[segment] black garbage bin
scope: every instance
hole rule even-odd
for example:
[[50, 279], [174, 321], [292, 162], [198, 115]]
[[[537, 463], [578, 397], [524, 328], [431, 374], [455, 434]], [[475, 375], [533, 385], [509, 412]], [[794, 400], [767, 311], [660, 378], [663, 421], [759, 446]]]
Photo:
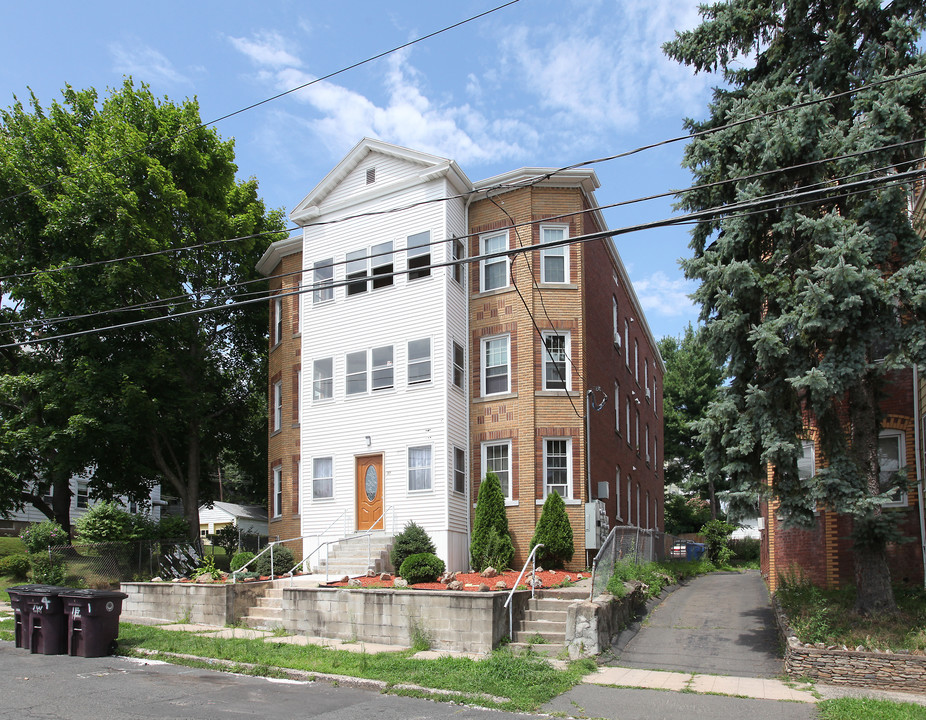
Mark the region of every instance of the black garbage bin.
[[67, 619], [66, 638], [68, 655], [83, 657], [101, 657], [111, 654], [115, 648], [122, 602], [128, 595], [122, 592], [94, 590], [69, 590], [60, 594], [64, 607], [64, 613]]
[[7, 588], [11, 606], [14, 613], [15, 630], [14, 635], [15, 643], [15, 647], [20, 648], [29, 649], [29, 636], [27, 630], [29, 623], [29, 614], [28, 607], [22, 597], [22, 592], [36, 586], [32, 585], [21, 585]]
[[34, 654], [52, 655], [65, 653], [67, 649], [66, 636], [65, 632], [67, 625], [60, 593], [71, 588], [45, 585], [19, 586], [19, 602], [21, 609], [21, 621], [17, 625], [19, 640], [17, 646], [28, 649]]

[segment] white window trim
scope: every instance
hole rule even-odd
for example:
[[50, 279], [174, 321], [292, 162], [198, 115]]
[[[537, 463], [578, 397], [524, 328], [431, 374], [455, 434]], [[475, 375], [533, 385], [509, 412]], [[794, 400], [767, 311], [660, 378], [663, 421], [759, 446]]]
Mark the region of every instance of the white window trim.
[[486, 441], [481, 443], [481, 460], [482, 476], [484, 478], [488, 471], [487, 448], [491, 447], [503, 445], [507, 446], [507, 455], [508, 465], [507, 472], [508, 490], [506, 495], [502, 487], [505, 498], [506, 504], [514, 504], [513, 493], [513, 485], [512, 468], [513, 464], [512, 449], [512, 441], [509, 439]]
[[274, 332], [273, 343], [274, 347], [280, 344], [283, 338], [283, 322], [282, 301], [282, 297], [276, 297], [274, 300]]
[[[314, 261], [312, 270], [313, 286], [313, 305], [331, 302], [334, 300], [334, 263], [333, 258], [326, 258], [315, 262]], [[320, 279], [319, 270], [326, 270], [330, 272], [330, 277]]]
[[[571, 335], [570, 331], [564, 331], [550, 330], [541, 332], [543, 343], [541, 350], [542, 356], [542, 386], [544, 390], [560, 390], [571, 391]], [[565, 388], [547, 388], [547, 364], [553, 362], [551, 355], [547, 348], [546, 343], [548, 337], [559, 336], [565, 338], [565, 359], [563, 372], [564, 378]]]
[[[568, 284], [570, 280], [569, 245], [560, 245], [553, 248], [545, 248], [544, 235], [544, 229], [555, 229], [562, 230], [564, 240], [569, 238], [569, 228], [568, 224], [549, 224], [541, 224], [539, 229], [541, 244], [540, 243], [541, 267], [541, 283], [561, 285]], [[546, 261], [547, 255], [552, 251], [562, 252], [563, 261], [563, 280], [549, 280], [546, 276]]]
[[[327, 502], [335, 499], [334, 472], [334, 467], [333, 456], [321, 456], [312, 459], [311, 495], [313, 502]], [[316, 468], [316, 461], [326, 460], [330, 461], [331, 473], [330, 479], [331, 481], [331, 495], [325, 496], [315, 494]]]
[[615, 430], [615, 434], [620, 434], [621, 430], [620, 413], [621, 415], [620, 398], [620, 385], [616, 381], [614, 384], [614, 392], [613, 396], [614, 400]]
[[[466, 449], [453, 444], [451, 456], [451, 470], [452, 476], [451, 491], [458, 495], [465, 495], [467, 486], [467, 470]], [[462, 489], [457, 490], [457, 478], [460, 471], [462, 472]], [[462, 468], [457, 468], [457, 460], [458, 454], [462, 454]]]
[[[312, 400], [313, 404], [320, 403], [326, 403], [331, 402], [334, 398], [334, 362], [333, 357], [326, 357], [313, 360], [312, 365]], [[327, 361], [330, 363], [331, 370], [331, 374], [322, 379], [326, 379], [330, 385], [330, 393], [327, 397], [317, 398], [315, 392], [317, 379], [315, 375], [316, 363]]]
[[[896, 438], [898, 445], [898, 467], [902, 473], [906, 465], [906, 439], [904, 431], [893, 429], [887, 429], [880, 432], [878, 438], [880, 444], [881, 439], [888, 437]], [[900, 498], [883, 503], [882, 507], [891, 508], [903, 508], [907, 507], [909, 503], [908, 490], [903, 486], [900, 491]]]
[[273, 483], [272, 492], [272, 518], [276, 519], [282, 517], [282, 465], [275, 465], [272, 470], [272, 479]]
[[[406, 236], [405, 240], [406, 250], [406, 269], [408, 281], [413, 282], [424, 279], [431, 276], [431, 266], [434, 261], [432, 254], [432, 250], [437, 246], [430, 244], [433, 243], [430, 229], [414, 233]], [[427, 263], [422, 267], [411, 268], [411, 262], [413, 258], [423, 257], [427, 255]], [[420, 236], [427, 233], [427, 243], [423, 245], [417, 245], [411, 246], [410, 242], [412, 238]], [[413, 277], [413, 274], [420, 274], [420, 277]]]
[[616, 505], [615, 512], [615, 516], [617, 520], [622, 520], [621, 507], [621, 470], [619, 466], [616, 467], [615, 488], [615, 501]]
[[[433, 346], [434, 344], [429, 336], [411, 340], [406, 343], [406, 372], [407, 386], [414, 387], [431, 383], [434, 377]], [[421, 342], [428, 341], [428, 354], [426, 358], [423, 356], [412, 359], [410, 347], [412, 342]], [[428, 374], [426, 378], [412, 380], [412, 375], [411, 370], [413, 365], [424, 365], [426, 362], [428, 366]]]
[[[503, 289], [509, 286], [510, 281], [509, 274], [509, 257], [507, 255], [500, 257], [480, 260], [480, 292], [486, 292]], [[486, 274], [485, 272], [487, 265], [494, 265], [498, 263], [502, 263], [504, 268], [504, 284], [497, 287], [491, 288], [486, 288]], [[504, 247], [508, 250], [510, 241], [507, 231], [482, 234], [479, 239], [480, 255], [486, 255], [486, 251], [485, 246], [487, 241], [502, 236], [504, 237]]]
[[[512, 372], [511, 341], [509, 333], [502, 335], [488, 336], [480, 339], [480, 393], [481, 397], [508, 394], [511, 392], [512, 382]], [[506, 343], [507, 365], [507, 384], [504, 390], [491, 393], [486, 392], [486, 374], [487, 370], [486, 361], [486, 347], [489, 342], [503, 339]]]
[[[451, 384], [455, 387], [464, 391], [466, 390], [467, 380], [466, 346], [462, 343], [453, 340], [450, 345], [451, 359], [450, 365], [451, 369]], [[458, 365], [456, 361], [456, 348], [460, 348], [462, 356], [462, 362]], [[456, 383], [456, 376], [458, 370], [460, 377], [460, 383]]]
[[[370, 352], [367, 348], [367, 350], [348, 352], [344, 354], [345, 371], [344, 378], [344, 383], [345, 397], [349, 398], [354, 397], [364, 397], [369, 395], [371, 391], [370, 368], [371, 361]], [[363, 353], [365, 362], [363, 372], [365, 384], [363, 391], [353, 392], [349, 392], [349, 381], [350, 377], [355, 376], [359, 377], [360, 373], [356, 372], [351, 373], [348, 369], [348, 356], [353, 355], [359, 355]]]
[[[406, 491], [410, 494], [432, 493], [434, 488], [434, 454], [432, 445], [416, 445], [414, 446], [408, 446], [406, 452]], [[429, 463], [426, 467], [428, 472], [428, 486], [425, 488], [411, 489], [411, 452], [414, 450], [422, 450], [427, 448], [429, 456]], [[419, 466], [415, 469], [422, 469], [426, 466]]]
[[573, 466], [572, 439], [568, 437], [544, 437], [543, 442], [543, 492], [544, 500], [549, 494], [549, 490], [547, 481], [548, 461], [548, 442], [566, 442], [566, 470], [567, 476], [566, 491], [563, 496], [564, 502], [573, 499]]
[[273, 388], [273, 400], [272, 431], [277, 432], [281, 431], [282, 427], [282, 389], [283, 383], [282, 379], [274, 383]]

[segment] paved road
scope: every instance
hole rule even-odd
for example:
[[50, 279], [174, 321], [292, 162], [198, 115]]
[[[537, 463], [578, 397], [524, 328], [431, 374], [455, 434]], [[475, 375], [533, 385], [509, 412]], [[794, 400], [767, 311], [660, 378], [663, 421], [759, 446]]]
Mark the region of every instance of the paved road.
[[6, 642], [0, 642], [0, 717], [4, 720], [47, 720], [52, 717], [72, 720], [111, 720], [170, 719], [221, 720], [247, 718], [350, 720], [373, 718], [380, 720], [413, 720], [420, 718], [475, 720], [523, 720], [523, 715], [495, 712], [414, 698], [397, 697], [351, 687], [335, 687], [326, 683], [283, 682], [159, 663], [145, 663], [116, 657], [89, 659], [60, 656], [33, 655]]
[[627, 644], [614, 664], [626, 667], [668, 670], [746, 677], [777, 677], [783, 673], [783, 663], [779, 655], [777, 632], [766, 586], [757, 570], [743, 573], [712, 573], [694, 578], [686, 585], [675, 590], [650, 612], [638, 634]]

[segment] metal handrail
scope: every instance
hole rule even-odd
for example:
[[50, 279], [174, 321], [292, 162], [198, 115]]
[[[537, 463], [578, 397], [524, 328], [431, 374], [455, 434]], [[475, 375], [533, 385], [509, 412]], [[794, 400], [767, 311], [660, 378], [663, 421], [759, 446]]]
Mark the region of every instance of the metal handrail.
[[[271, 555], [271, 577], [273, 574], [274, 563], [273, 554], [273, 549], [275, 545], [298, 540], [302, 540], [308, 537], [312, 537], [312, 535], [304, 535], [280, 540], [270, 541], [267, 547], [262, 550], [244, 565], [230, 573], [232, 578], [233, 583], [237, 582], [237, 574], [244, 572], [246, 568], [257, 560], [260, 556], [269, 551]], [[283, 573], [283, 575], [289, 574], [291, 577], [295, 566], [287, 573]]]
[[615, 526], [610, 532], [592, 562], [591, 584], [589, 594], [589, 601], [593, 600], [593, 596], [595, 584], [595, 578], [597, 573], [599, 561], [605, 550], [610, 550], [613, 538], [619, 526]]
[[[319, 538], [326, 535], [331, 528], [340, 520], [344, 517], [345, 521], [344, 535], [347, 536], [346, 521], [346, 515], [347, 511], [346, 509], [341, 512], [323, 531], [302, 536], [297, 539], [304, 539], [310, 537]], [[305, 564], [308, 560], [323, 544], [319, 543], [314, 550], [306, 555], [290, 569], [288, 573], [291, 577], [297, 567]]]
[[[329, 557], [329, 547], [344, 540], [361, 538], [365, 536], [368, 538], [368, 566], [369, 568], [371, 557], [371, 538], [374, 533], [387, 531], [383, 522], [384, 526], [383, 530], [369, 530], [354, 534], [346, 535], [340, 538], [324, 543], [315, 549], [317, 552], [323, 545], [326, 549], [325, 568], [325, 582], [328, 583], [330, 566]], [[395, 532], [395, 506], [389, 506], [370, 524], [375, 525], [385, 518], [386, 513], [392, 510], [392, 531]]]
[[[531, 551], [518, 577], [513, 586], [503, 607], [508, 607], [509, 611], [509, 638], [513, 640], [513, 604], [511, 604], [514, 593], [517, 589], [529, 563], [533, 561], [532, 574], [536, 578], [536, 568], [535, 555], [538, 549], [544, 547], [543, 543], [538, 543]], [[531, 581], [531, 598], [533, 599], [535, 595], [534, 581]]]

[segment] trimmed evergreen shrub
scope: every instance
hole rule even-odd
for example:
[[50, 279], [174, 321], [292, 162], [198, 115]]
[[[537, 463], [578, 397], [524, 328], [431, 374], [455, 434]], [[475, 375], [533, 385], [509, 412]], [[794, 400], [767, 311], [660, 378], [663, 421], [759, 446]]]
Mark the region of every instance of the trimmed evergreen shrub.
[[254, 570], [262, 575], [275, 575], [287, 572], [295, 565], [294, 554], [286, 547], [281, 545], [273, 547], [273, 567], [271, 570], [271, 554], [269, 550], [258, 558], [256, 562], [251, 566]]
[[28, 578], [29, 571], [31, 566], [29, 556], [25, 554], [12, 554], [0, 558], [0, 576], [8, 576], [14, 580], [23, 581]]
[[401, 532], [395, 537], [390, 555], [393, 568], [397, 570], [401, 567], [405, 559], [410, 556], [421, 553], [435, 553], [436, 549], [430, 537], [422, 527], [413, 521], [409, 521]]
[[489, 531], [482, 557], [480, 561], [481, 569], [492, 567], [501, 572], [509, 568], [515, 552], [510, 535], [499, 535], [497, 529], [492, 527]]
[[236, 571], [249, 562], [255, 557], [255, 553], [248, 551], [242, 551], [235, 554], [232, 558], [229, 566], [231, 571]]
[[399, 575], [410, 584], [429, 582], [436, 582], [445, 569], [445, 563], [434, 554], [426, 552], [408, 556], [401, 565]]
[[486, 564], [486, 551], [490, 533], [490, 529], [494, 528], [500, 538], [509, 537], [508, 521], [505, 506], [505, 501], [497, 475], [490, 471], [479, 485], [472, 535], [470, 553], [472, 570], [480, 572], [490, 565]]
[[530, 545], [531, 550], [538, 544], [544, 545], [536, 554], [537, 562], [545, 568], [561, 568], [572, 559], [574, 552], [573, 530], [569, 520], [563, 498], [557, 493], [551, 492], [545, 500], [540, 518]]

